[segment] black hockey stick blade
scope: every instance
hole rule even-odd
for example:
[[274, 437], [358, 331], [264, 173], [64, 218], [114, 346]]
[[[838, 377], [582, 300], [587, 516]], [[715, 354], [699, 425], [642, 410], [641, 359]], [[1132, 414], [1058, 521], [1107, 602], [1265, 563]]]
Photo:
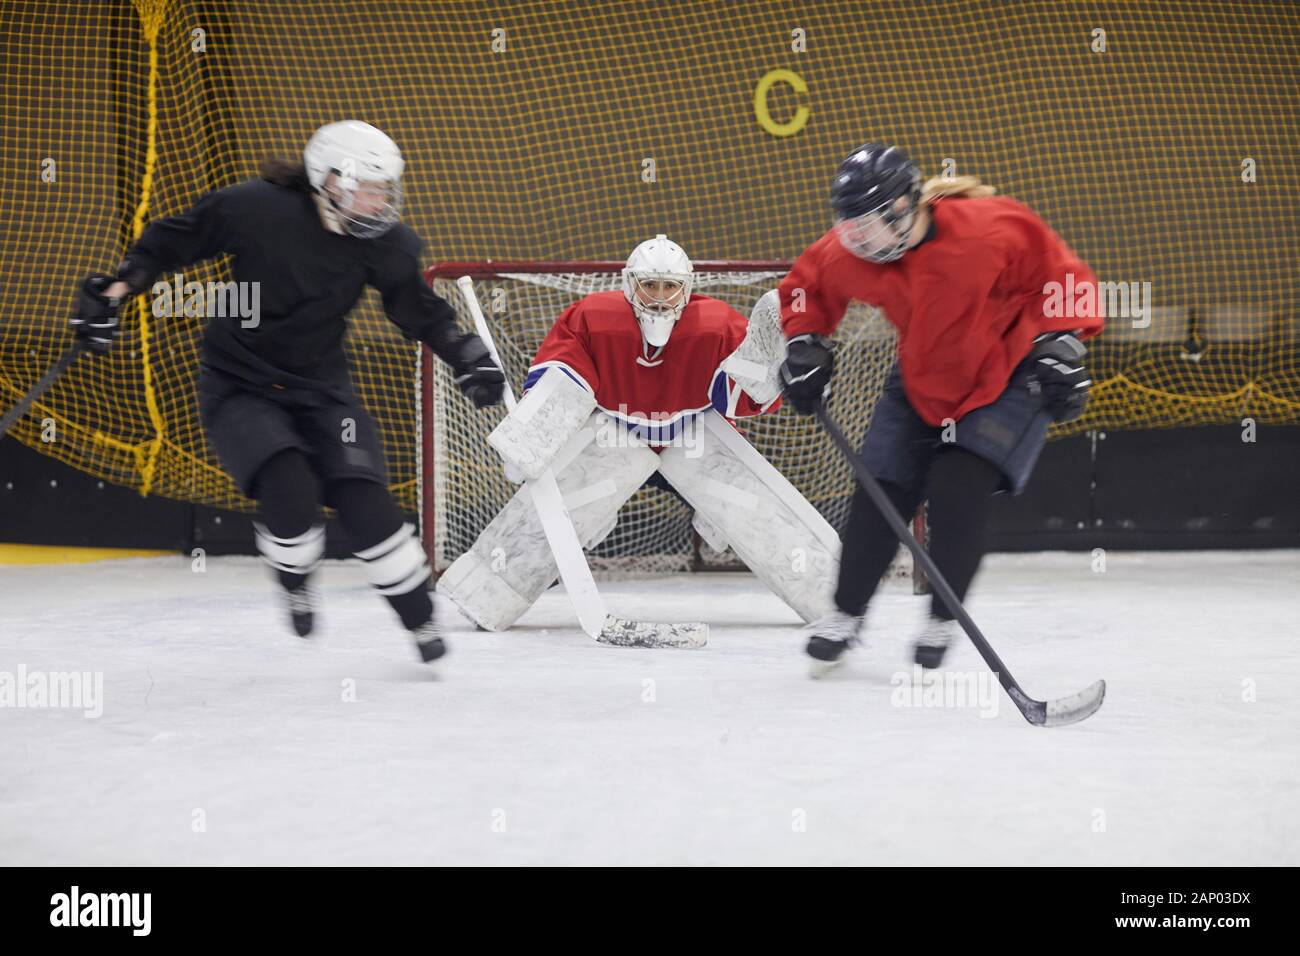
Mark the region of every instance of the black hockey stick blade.
[[4, 416], [0, 421], [0, 439], [4, 436], [12, 425], [25, 414], [31, 406], [75, 360], [85, 348], [81, 341], [76, 341], [45, 374], [39, 381], [34, 384]]
[[1040, 701], [1027, 696], [968, 613], [930, 556], [918, 543], [874, 477], [849, 443], [842, 430], [823, 406], [819, 404], [815, 412], [818, 419], [852, 469], [859, 484], [878, 509], [898, 538], [910, 551], [929, 579], [933, 591], [940, 596], [1020, 712], [1031, 725], [1047, 727], [1063, 726], [1085, 719], [1100, 707], [1104, 699], [1105, 684], [1102, 680], [1075, 694], [1049, 701]]

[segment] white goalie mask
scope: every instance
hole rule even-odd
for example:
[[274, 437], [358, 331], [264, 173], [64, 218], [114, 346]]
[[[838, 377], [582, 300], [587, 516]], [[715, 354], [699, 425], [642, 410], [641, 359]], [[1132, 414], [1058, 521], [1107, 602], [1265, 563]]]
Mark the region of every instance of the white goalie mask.
[[360, 238], [373, 238], [383, 235], [400, 220], [402, 201], [401, 177], [404, 169], [404, 162], [397, 144], [384, 132], [364, 122], [348, 120], [324, 125], [311, 137], [304, 151], [305, 166], [325, 226], [332, 231]]
[[646, 345], [651, 348], [660, 348], [666, 344], [691, 295], [693, 279], [693, 265], [683, 249], [664, 235], [660, 235], [637, 246], [629, 257], [622, 273], [624, 295], [635, 313]]

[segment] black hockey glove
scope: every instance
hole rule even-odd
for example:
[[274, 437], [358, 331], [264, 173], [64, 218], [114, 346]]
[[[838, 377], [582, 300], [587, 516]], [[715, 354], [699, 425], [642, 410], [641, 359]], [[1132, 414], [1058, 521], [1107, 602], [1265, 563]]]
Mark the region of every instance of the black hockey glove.
[[787, 344], [787, 356], [780, 369], [784, 395], [801, 415], [811, 415], [830, 395], [829, 383], [834, 367], [834, 358], [828, 341], [820, 336], [811, 334], [794, 337]]
[[78, 340], [93, 352], [106, 354], [119, 331], [119, 310], [122, 299], [109, 299], [102, 291], [117, 281], [114, 277], [103, 274], [93, 274], [85, 278], [78, 291], [76, 313], [69, 323]]
[[1048, 410], [1056, 422], [1070, 422], [1082, 416], [1087, 403], [1091, 380], [1084, 363], [1088, 351], [1072, 332], [1048, 332], [1036, 338], [1031, 352], [1024, 362], [1030, 373], [1029, 386], [1030, 390], [1043, 396]]
[[459, 342], [449, 360], [454, 370], [455, 381], [465, 395], [480, 409], [500, 403], [503, 397], [505, 381], [503, 372], [494, 362], [486, 345], [478, 336], [469, 335]]

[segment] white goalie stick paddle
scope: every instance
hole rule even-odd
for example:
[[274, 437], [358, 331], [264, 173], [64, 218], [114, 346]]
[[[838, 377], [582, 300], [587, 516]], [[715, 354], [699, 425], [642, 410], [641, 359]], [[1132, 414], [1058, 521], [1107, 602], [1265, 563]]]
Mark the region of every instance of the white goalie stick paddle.
[[[535, 479], [526, 483], [567, 592], [573, 604], [583, 630], [599, 642], [612, 645], [640, 647], [701, 647], [707, 643], [708, 625], [704, 623], [661, 623], [627, 620], [609, 614], [597, 589], [575, 529], [553, 472], [549, 468]], [[473, 317], [477, 334], [483, 340], [495, 362], [504, 371], [504, 367], [469, 276], [464, 276], [456, 281]], [[507, 378], [504, 395], [507, 410], [513, 410], [517, 401]]]
[[1105, 682], [1100, 680], [1077, 693], [1053, 700], [1041, 701], [1029, 697], [1010, 673], [969, 615], [928, 553], [920, 546], [862, 460], [855, 452], [837, 423], [831, 418], [824, 405], [818, 404], [816, 411], [817, 417], [851, 467], [859, 484], [871, 499], [901, 542], [912, 552], [914, 558], [929, 577], [931, 586], [959, 622], [981, 656], [998, 678], [1001, 685], [1028, 722], [1036, 726], [1054, 727], [1078, 722], [1090, 716], [1101, 707], [1105, 693]]

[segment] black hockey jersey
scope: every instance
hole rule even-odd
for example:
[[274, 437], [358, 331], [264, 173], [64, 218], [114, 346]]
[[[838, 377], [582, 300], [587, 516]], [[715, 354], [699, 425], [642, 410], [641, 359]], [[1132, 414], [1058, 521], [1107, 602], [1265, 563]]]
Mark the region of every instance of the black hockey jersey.
[[259, 386], [334, 388], [348, 383], [347, 364], [342, 345], [346, 328], [345, 318], [369, 284], [381, 293], [386, 313], [408, 338], [425, 342], [437, 353], [447, 358], [463, 338], [452, 308], [426, 285], [419, 268], [420, 239], [401, 223], [379, 238], [361, 239], [330, 232], [323, 226], [312, 195], [301, 189], [254, 180], [209, 193], [184, 214], [152, 222], [129, 251], [121, 275], [136, 291], [148, 292], [156, 279], [170, 282], [172, 271], [209, 257], [231, 254], [234, 282], [259, 282], [260, 309], [255, 322], [233, 315], [208, 317], [204, 330], [202, 360], [209, 365]]

